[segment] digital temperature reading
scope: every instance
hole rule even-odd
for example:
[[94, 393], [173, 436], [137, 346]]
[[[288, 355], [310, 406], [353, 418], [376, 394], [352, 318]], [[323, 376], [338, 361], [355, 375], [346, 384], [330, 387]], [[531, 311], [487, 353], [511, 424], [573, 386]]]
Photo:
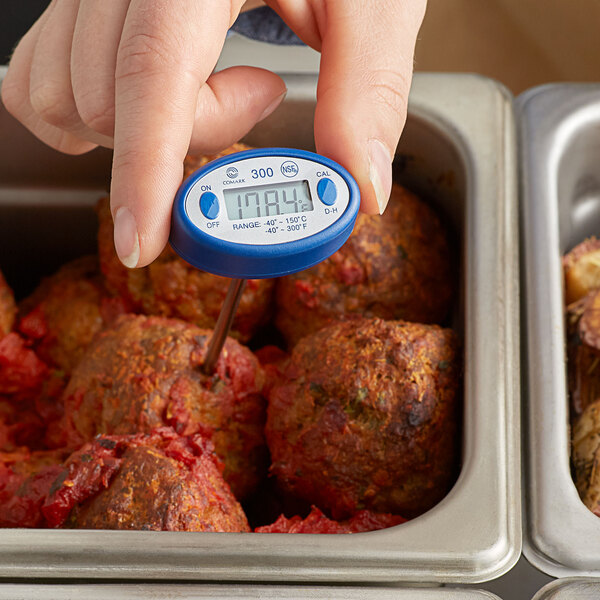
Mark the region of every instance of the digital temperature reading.
[[187, 178], [178, 191], [173, 207], [170, 240], [173, 249], [189, 263], [207, 272], [237, 279], [270, 278], [290, 274], [317, 264], [340, 248], [352, 231], [360, 203], [359, 189], [353, 177], [340, 165], [328, 158], [308, 151], [289, 148], [262, 148], [227, 154], [203, 166]]
[[259, 217], [266, 217], [314, 211], [314, 208], [310, 193], [308, 181], [301, 180], [299, 181], [280, 183], [276, 185], [264, 185], [223, 190], [223, 194], [229, 219], [233, 220], [252, 219]]

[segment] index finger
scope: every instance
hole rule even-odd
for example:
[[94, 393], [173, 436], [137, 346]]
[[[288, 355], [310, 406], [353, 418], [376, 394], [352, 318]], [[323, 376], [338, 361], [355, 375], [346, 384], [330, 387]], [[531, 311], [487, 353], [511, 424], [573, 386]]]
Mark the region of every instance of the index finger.
[[115, 246], [120, 259], [129, 267], [146, 265], [158, 255], [167, 242], [169, 232], [171, 204], [183, 174], [183, 161], [189, 146], [199, 89], [214, 68], [223, 44], [231, 17], [231, 2], [227, 0], [179, 0], [176, 4], [171, 0], [132, 0], [128, 10], [118, 52], [115, 79], [115, 122], [113, 167], [111, 191], [111, 208], [115, 224]]
[[412, 77], [414, 48], [418, 31], [425, 13], [425, 0], [389, 0], [385, 2], [365, 2], [361, 0], [327, 0], [327, 12], [322, 18], [322, 55], [315, 118], [315, 138], [317, 150], [339, 162], [354, 175], [361, 189], [361, 210], [368, 213], [383, 213], [390, 194], [392, 182], [392, 159], [405, 122], [408, 96]]

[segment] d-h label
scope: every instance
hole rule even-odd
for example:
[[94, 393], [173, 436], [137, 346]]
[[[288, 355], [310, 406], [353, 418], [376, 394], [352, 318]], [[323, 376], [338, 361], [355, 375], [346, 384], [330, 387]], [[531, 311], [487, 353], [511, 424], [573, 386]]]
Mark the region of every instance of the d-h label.
[[338, 212], [338, 209], [334, 207], [335, 208], [325, 208], [325, 214], [334, 214]]

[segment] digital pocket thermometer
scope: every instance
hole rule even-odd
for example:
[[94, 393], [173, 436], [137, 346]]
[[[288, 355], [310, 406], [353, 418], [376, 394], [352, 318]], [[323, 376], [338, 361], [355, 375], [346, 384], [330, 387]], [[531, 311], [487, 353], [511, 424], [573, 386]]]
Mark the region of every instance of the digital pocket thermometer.
[[172, 213], [170, 243], [174, 250], [189, 263], [202, 270], [233, 279], [210, 341], [202, 368], [205, 373], [212, 374], [229, 330], [243, 290], [245, 279], [278, 277], [306, 269], [322, 261], [340, 248], [352, 232], [360, 203], [359, 188], [352, 176], [342, 167], [330, 159], [311, 152], [284, 148], [251, 149], [224, 156], [202, 167], [185, 180], [176, 195]]
[[284, 148], [262, 148], [227, 155], [206, 165], [191, 175], [181, 186], [176, 196], [173, 211], [170, 242], [175, 251], [192, 265], [214, 274], [235, 278], [270, 278], [297, 272], [320, 262], [340, 248], [352, 232], [360, 202], [360, 194], [356, 182], [346, 170], [332, 160], [311, 152]]

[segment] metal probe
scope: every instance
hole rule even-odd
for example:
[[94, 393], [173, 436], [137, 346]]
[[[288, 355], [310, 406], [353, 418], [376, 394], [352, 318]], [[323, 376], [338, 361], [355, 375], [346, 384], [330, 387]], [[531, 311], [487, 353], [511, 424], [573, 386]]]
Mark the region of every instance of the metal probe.
[[232, 279], [223, 305], [218, 318], [211, 338], [208, 344], [208, 348], [204, 362], [201, 368], [202, 372], [207, 375], [212, 375], [224, 344], [228, 334], [246, 283], [246, 279]]

